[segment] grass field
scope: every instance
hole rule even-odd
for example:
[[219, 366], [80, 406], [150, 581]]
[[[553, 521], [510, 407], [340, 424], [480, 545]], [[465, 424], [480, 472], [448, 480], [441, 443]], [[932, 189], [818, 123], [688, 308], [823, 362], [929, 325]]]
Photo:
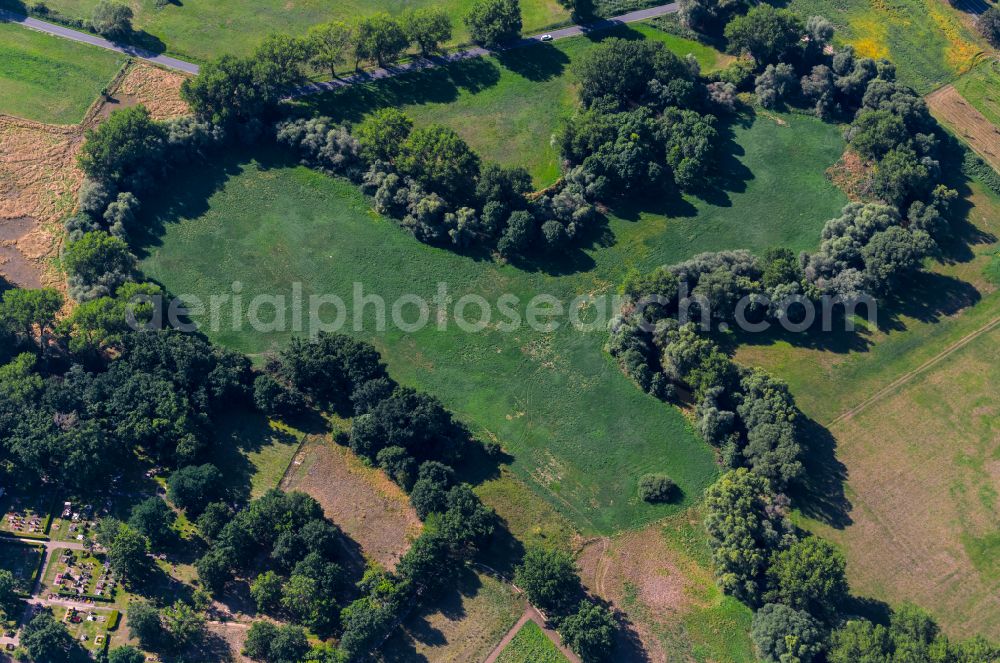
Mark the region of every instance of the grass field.
[[961, 96], [988, 119], [997, 127], [1000, 127], [1000, 63], [990, 60], [974, 68], [968, 73], [955, 81], [954, 86]]
[[837, 28], [837, 41], [854, 45], [858, 53], [875, 58], [887, 57], [897, 65], [899, 80], [924, 93], [953, 80], [972, 67], [983, 49], [982, 43], [962, 21], [959, 12], [940, 0], [843, 0], [833, 3], [820, 0], [791, 0], [788, 6], [803, 17], [821, 15], [833, 21]]
[[[172, 1], [159, 8], [154, 3], [130, 0], [129, 4], [135, 13], [134, 28], [147, 33], [146, 44], [164, 48], [173, 55], [200, 62], [225, 54], [247, 55], [267, 34], [274, 32], [303, 35], [310, 25], [336, 20], [349, 21], [383, 11], [398, 14], [411, 7], [434, 6], [444, 8], [453, 19], [454, 44], [468, 41], [468, 34], [463, 21], [473, 0], [340, 0], [333, 4], [320, 0], [258, 0], [236, 7], [224, 0], [204, 0], [200, 2]], [[569, 20], [568, 14], [556, 0], [521, 0], [524, 32], [530, 34]], [[45, 5], [67, 17], [89, 19], [99, 0], [48, 0]]]
[[[400, 107], [419, 125], [443, 122], [458, 131], [469, 144], [485, 158], [507, 165], [527, 167], [540, 187], [551, 183], [559, 176], [559, 154], [551, 138], [577, 105], [578, 96], [569, 64], [596, 44], [592, 39], [580, 37], [485, 58], [464, 61], [411, 75], [355, 86], [348, 89], [307, 98], [301, 102], [309, 110], [329, 115], [339, 121], [357, 122], [374, 110], [385, 107]], [[715, 68], [727, 58], [708, 46], [672, 35], [646, 24], [638, 24], [601, 35], [649, 39], [663, 42], [678, 55], [694, 54], [705, 71]]]
[[[580, 555], [581, 576], [588, 589], [611, 603], [625, 615], [629, 626], [620, 633], [619, 645], [623, 660], [750, 662], [756, 660], [748, 636], [752, 614], [749, 608], [719, 590], [711, 570], [711, 556], [700, 512], [696, 508], [641, 529], [589, 544]], [[634, 644], [642, 642], [643, 649], [636, 652]]]
[[[781, 245], [802, 249], [815, 245], [823, 221], [836, 213], [845, 200], [821, 175], [839, 156], [843, 146], [836, 128], [807, 117], [789, 116], [780, 124], [766, 117], [734, 127], [726, 167], [728, 191], [714, 191], [711, 203], [695, 198], [657, 200], [616, 210], [595, 246], [539, 271], [527, 271], [420, 244], [390, 221], [371, 214], [368, 201], [351, 185], [286, 163], [278, 154], [262, 154], [250, 164], [235, 154], [214, 167], [183, 173], [169, 195], [143, 203], [151, 225], [164, 227], [162, 237], [147, 241], [143, 270], [175, 293], [205, 296], [231, 292], [232, 281], [241, 281], [246, 299], [260, 293], [289, 294], [293, 282], [302, 282], [303, 294], [336, 293], [350, 297], [355, 281], [391, 302], [404, 293], [433, 298], [439, 281], [447, 281], [452, 303], [465, 293], [477, 293], [494, 302], [503, 292], [519, 296], [522, 308], [534, 295], [545, 292], [568, 302], [581, 293], [610, 293], [628, 267], [650, 268], [706, 250]], [[479, 333], [441, 332], [434, 326], [411, 334], [392, 329], [380, 333], [370, 324], [363, 334], [377, 344], [399, 381], [437, 394], [484, 438], [498, 439], [515, 458], [513, 470], [586, 532], [634, 527], [679, 510], [697, 499], [716, 473], [710, 450], [693, 434], [682, 414], [639, 392], [601, 350], [605, 337], [602, 324], [593, 333], [580, 333], [566, 325], [548, 334], [523, 328], [506, 334], [492, 327]], [[649, 471], [666, 471], [678, 481], [685, 497], [680, 505], [650, 506], [636, 498], [636, 478]], [[247, 330], [206, 330], [216, 341], [255, 355], [287, 341], [291, 332], [260, 334]]]
[[524, 599], [514, 593], [512, 587], [483, 574], [467, 572], [463, 577], [456, 591], [447, 595], [430, 609], [410, 616], [380, 649], [378, 660], [382, 663], [394, 663], [432, 661], [436, 663], [460, 663], [483, 661], [505, 634], [515, 623], [524, 610]]
[[51, 36], [16, 25], [0, 22], [0, 112], [51, 124], [74, 124], [80, 122], [88, 108], [96, 101], [100, 92], [112, 79], [124, 62], [126, 56]]
[[269, 421], [257, 413], [245, 412], [229, 412], [221, 418], [218, 425], [217, 442], [213, 447], [215, 455], [213, 462], [225, 471], [224, 481], [235, 492], [251, 498], [258, 497], [270, 489], [277, 488], [304, 437], [303, 433], [277, 422]]
[[535, 621], [528, 621], [520, 628], [515, 636], [502, 651], [497, 659], [497, 663], [566, 663], [567, 659], [549, 639]]
[[996, 600], [1000, 577], [1000, 523], [997, 519], [1000, 414], [995, 389], [997, 327], [990, 327], [1000, 320], [1000, 293], [988, 274], [1000, 243], [1000, 198], [974, 183], [968, 197], [970, 226], [964, 234], [971, 243], [966, 251], [919, 279], [907, 301], [884, 313], [883, 325], [823, 347], [796, 347], [783, 340], [769, 345], [743, 346], [736, 355], [740, 362], [765, 366], [789, 382], [800, 407], [808, 416], [830, 429], [829, 451], [837, 453], [830, 471], [847, 479], [836, 518], [806, 502], [802, 524], [843, 544], [848, 557], [848, 573], [854, 593], [893, 602], [912, 600], [929, 609], [950, 633], [981, 632], [994, 638], [1000, 635], [1000, 602]]

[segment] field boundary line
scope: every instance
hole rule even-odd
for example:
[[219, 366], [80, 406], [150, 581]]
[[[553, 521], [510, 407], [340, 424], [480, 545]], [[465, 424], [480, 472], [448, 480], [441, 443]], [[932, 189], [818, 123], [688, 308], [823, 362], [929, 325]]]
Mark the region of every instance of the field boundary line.
[[838, 416], [827, 424], [827, 428], [832, 428], [842, 422], [850, 419], [860, 412], [906, 384], [919, 375], [989, 331], [1000, 326], [1000, 317], [997, 317], [948, 346], [939, 353], [916, 368], [904, 374], [878, 391], [867, 399]]

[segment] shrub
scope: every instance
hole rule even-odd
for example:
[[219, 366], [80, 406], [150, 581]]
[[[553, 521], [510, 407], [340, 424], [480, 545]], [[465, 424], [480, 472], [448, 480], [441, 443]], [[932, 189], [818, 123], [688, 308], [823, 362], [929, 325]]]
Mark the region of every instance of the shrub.
[[672, 479], [665, 475], [661, 474], [646, 474], [640, 478], [638, 486], [638, 493], [641, 500], [651, 503], [660, 503], [667, 502], [673, 499], [678, 490], [677, 486]]

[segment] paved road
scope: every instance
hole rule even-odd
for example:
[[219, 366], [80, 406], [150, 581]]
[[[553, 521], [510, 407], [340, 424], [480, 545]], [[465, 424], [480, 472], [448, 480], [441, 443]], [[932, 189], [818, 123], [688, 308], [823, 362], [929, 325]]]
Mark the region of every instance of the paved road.
[[7, 22], [18, 23], [26, 27], [56, 36], [122, 53], [139, 58], [173, 69], [196, 75], [200, 69], [197, 65], [174, 58], [157, 54], [141, 48], [125, 44], [117, 44], [97, 36], [44, 21], [6, 11], [0, 9], [0, 22]]
[[[198, 65], [129, 45], [117, 44], [97, 36], [44, 21], [0, 10], [0, 21], [18, 23], [29, 28], [75, 41], [130, 55], [169, 68], [192, 74], [200, 72]], [[343, 87], [357, 83], [386, 78], [409, 72], [438, 66], [452, 62], [486, 55], [488, 50], [476, 47], [443, 56], [416, 60], [404, 65], [360, 73], [342, 79], [305, 86], [294, 92], [292, 96], [300, 96]], [[675, 2], [580, 26], [572, 26], [547, 33], [556, 40], [610, 29], [622, 25], [646, 20], [678, 11], [678, 4]], [[503, 49], [510, 50], [542, 42], [542, 34], [525, 38]]]

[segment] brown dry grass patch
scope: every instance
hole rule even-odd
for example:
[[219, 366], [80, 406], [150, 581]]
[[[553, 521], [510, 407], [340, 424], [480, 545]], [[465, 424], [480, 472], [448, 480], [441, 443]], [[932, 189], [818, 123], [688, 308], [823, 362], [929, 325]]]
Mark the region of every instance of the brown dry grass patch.
[[336, 524], [361, 547], [365, 556], [392, 570], [408, 548], [410, 541], [419, 534], [422, 524], [409, 502], [407, 495], [381, 471], [364, 465], [351, 451], [324, 438], [312, 438], [303, 446], [282, 482], [283, 490], [300, 490], [313, 496], [323, 507], [326, 517]]
[[76, 156], [83, 140], [79, 128], [47, 125], [27, 120], [0, 115], [0, 272], [17, 284], [29, 287], [61, 284], [61, 279], [52, 263], [57, 254], [62, 234], [58, 221], [75, 206], [75, 196], [84, 175], [76, 165]]
[[116, 102], [105, 102], [102, 112], [105, 116], [114, 110], [140, 104], [145, 105], [155, 119], [166, 119], [188, 114], [190, 109], [180, 96], [181, 85], [187, 76], [178, 72], [170, 71], [148, 64], [139, 62], [132, 66], [114, 87], [112, 95]]
[[1000, 171], [1000, 130], [996, 127], [981, 113], [963, 98], [952, 85], [948, 85], [927, 96], [927, 102], [934, 116], [950, 127], [978, 154], [995, 169]]

